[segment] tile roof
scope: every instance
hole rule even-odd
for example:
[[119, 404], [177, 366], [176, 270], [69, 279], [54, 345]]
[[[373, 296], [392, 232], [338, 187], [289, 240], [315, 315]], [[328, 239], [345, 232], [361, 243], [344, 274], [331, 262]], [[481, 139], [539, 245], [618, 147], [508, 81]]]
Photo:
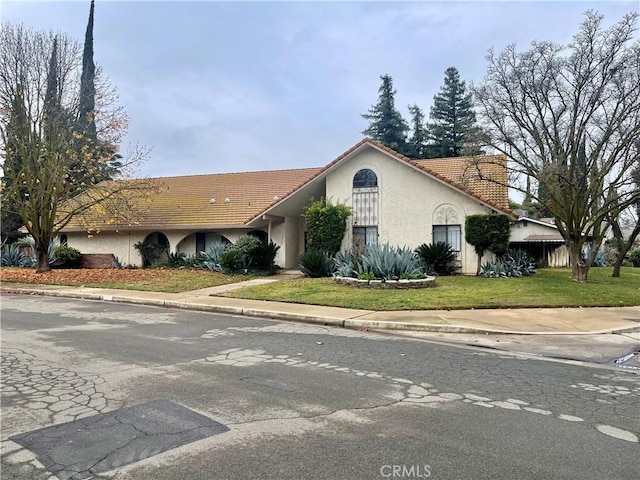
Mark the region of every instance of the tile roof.
[[98, 216], [82, 223], [77, 217], [65, 227], [65, 231], [94, 229], [113, 230], [124, 227], [142, 229], [193, 227], [208, 228], [242, 226], [257, 218], [298, 190], [334, 167], [367, 144], [458, 189], [503, 212], [510, 213], [508, 202], [508, 189], [491, 180], [506, 182], [506, 158], [502, 156], [461, 157], [441, 159], [412, 160], [369, 138], [365, 138], [322, 168], [313, 168], [170, 177], [151, 179], [160, 185], [159, 191], [147, 199], [139, 199], [134, 207], [138, 217], [133, 224], [112, 223]]
[[508, 188], [504, 186], [507, 180], [506, 155], [487, 155], [485, 156], [459, 157], [415, 160], [410, 162], [421, 169], [466, 191], [472, 195], [504, 211], [510, 212], [508, 198]]
[[[137, 216], [134, 224], [126, 227], [144, 228], [193, 226], [207, 227], [226, 226], [243, 226], [247, 220], [285, 194], [311, 176], [318, 172], [320, 168], [298, 169], [168, 177], [151, 179], [159, 185], [159, 191], [147, 199], [139, 199], [134, 206]], [[65, 230], [85, 229], [99, 226], [100, 230], [123, 228], [123, 224], [109, 224], [96, 218], [87, 225], [81, 225], [77, 219], [68, 225]]]

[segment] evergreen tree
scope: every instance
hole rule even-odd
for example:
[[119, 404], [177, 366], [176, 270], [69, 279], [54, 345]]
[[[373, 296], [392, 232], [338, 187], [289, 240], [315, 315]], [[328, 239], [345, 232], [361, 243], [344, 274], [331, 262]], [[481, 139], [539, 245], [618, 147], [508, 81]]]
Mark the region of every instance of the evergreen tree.
[[427, 151], [428, 132], [425, 126], [425, 116], [423, 111], [415, 104], [408, 106], [411, 117], [412, 134], [408, 143], [407, 156], [412, 159], [419, 159], [428, 158]]
[[13, 243], [23, 235], [18, 230], [24, 223], [16, 208], [17, 204], [23, 200], [24, 191], [11, 188], [17, 173], [21, 171], [23, 162], [18, 146], [22, 143], [20, 126], [28, 123], [22, 91], [22, 87], [19, 86], [13, 98], [7, 124], [2, 137], [4, 144], [4, 151], [3, 176], [1, 180], [2, 188], [2, 196], [0, 204], [1, 242]]
[[475, 114], [472, 108], [471, 92], [467, 92], [465, 82], [460, 80], [458, 70], [454, 67], [448, 67], [445, 72], [444, 84], [441, 88], [439, 93], [434, 96], [434, 103], [430, 110], [430, 118], [432, 122], [428, 126], [432, 149], [431, 156], [444, 157], [456, 157], [468, 153], [475, 154], [480, 152], [474, 151], [466, 152], [472, 137], [478, 131]]
[[393, 83], [392, 78], [389, 74], [380, 76], [382, 81], [379, 91], [378, 102], [370, 108], [368, 113], [362, 115], [362, 117], [370, 122], [368, 127], [362, 133], [368, 136], [401, 154], [407, 154], [407, 147], [406, 132], [410, 129], [400, 113], [395, 107], [395, 102], [394, 97], [397, 92], [393, 88]]
[[93, 57], [94, 0], [92, 0], [89, 15], [85, 36], [82, 61], [82, 70], [80, 82], [80, 94], [78, 110], [78, 132], [76, 136], [76, 148], [86, 152], [91, 151], [91, 158], [89, 162], [85, 161], [71, 165], [70, 170], [77, 180], [77, 184], [81, 187], [89, 186], [114, 177], [122, 167], [121, 156], [117, 154], [116, 147], [99, 138], [97, 134], [95, 103], [96, 92], [95, 83], [95, 65]]
[[93, 36], [94, 14], [94, 0], [91, 3], [89, 17], [85, 35], [85, 39], [82, 62], [82, 68], [80, 88], [79, 115], [79, 123], [82, 131], [89, 139], [96, 140], [95, 107], [95, 66], [93, 56]]

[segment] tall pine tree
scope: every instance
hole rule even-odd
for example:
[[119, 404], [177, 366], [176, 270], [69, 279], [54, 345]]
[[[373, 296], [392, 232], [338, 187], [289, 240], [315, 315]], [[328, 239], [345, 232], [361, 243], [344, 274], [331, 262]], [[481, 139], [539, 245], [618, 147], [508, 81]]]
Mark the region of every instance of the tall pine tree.
[[390, 148], [402, 154], [407, 154], [407, 147], [406, 132], [410, 129], [398, 110], [396, 109], [394, 97], [397, 92], [394, 90], [392, 78], [389, 74], [380, 76], [382, 82], [378, 92], [379, 92], [378, 102], [370, 108], [368, 113], [362, 115], [362, 117], [370, 122], [368, 127], [362, 133], [368, 136]]
[[420, 159], [427, 158], [427, 152], [428, 132], [425, 125], [425, 116], [423, 111], [415, 104], [408, 106], [411, 117], [411, 126], [412, 134], [408, 141], [407, 156], [412, 159]]
[[474, 134], [478, 131], [476, 124], [476, 117], [472, 107], [471, 92], [467, 92], [465, 82], [460, 80], [459, 71], [454, 67], [448, 67], [445, 72], [444, 84], [441, 88], [439, 93], [434, 96], [434, 103], [430, 110], [430, 118], [432, 122], [428, 126], [431, 146], [431, 156], [444, 157], [456, 157], [468, 153], [475, 154], [479, 151], [466, 151]]

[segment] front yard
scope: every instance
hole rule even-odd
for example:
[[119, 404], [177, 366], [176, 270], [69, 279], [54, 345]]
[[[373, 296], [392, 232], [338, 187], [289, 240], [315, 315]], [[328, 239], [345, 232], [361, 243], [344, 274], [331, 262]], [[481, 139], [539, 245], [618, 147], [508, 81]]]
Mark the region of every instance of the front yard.
[[2, 267], [0, 271], [0, 281], [5, 282], [10, 282], [32, 284], [51, 284], [149, 291], [169, 293], [175, 293], [239, 282], [250, 279], [255, 277], [246, 275], [226, 275], [206, 270], [192, 269], [54, 269], [47, 273], [41, 274], [36, 274], [34, 269]]
[[[224, 293], [220, 296], [376, 310], [466, 309], [479, 308], [632, 306], [640, 305], [640, 268], [622, 268], [622, 277], [611, 278], [612, 268], [592, 268], [589, 273], [589, 283], [581, 285], [571, 281], [571, 272], [567, 269], [541, 269], [537, 275], [520, 278], [498, 279], [470, 276], [437, 277], [435, 288], [415, 290], [371, 290], [335, 284], [331, 278], [286, 280]], [[191, 269], [55, 269], [45, 274], [36, 274], [33, 269], [2, 267], [0, 271], [0, 280], [4, 282], [69, 285], [175, 293], [239, 282], [255, 278], [249, 275], [226, 275], [205, 270]]]
[[571, 281], [570, 269], [541, 269], [537, 275], [520, 278], [498, 279], [470, 276], [437, 277], [435, 288], [412, 290], [371, 290], [335, 284], [332, 279], [297, 279], [246, 288], [221, 294], [228, 297], [289, 302], [374, 310], [470, 309], [479, 308], [630, 306], [640, 305], [640, 268], [622, 268], [622, 277], [611, 278], [612, 268], [592, 268], [589, 272], [589, 283], [580, 285]]

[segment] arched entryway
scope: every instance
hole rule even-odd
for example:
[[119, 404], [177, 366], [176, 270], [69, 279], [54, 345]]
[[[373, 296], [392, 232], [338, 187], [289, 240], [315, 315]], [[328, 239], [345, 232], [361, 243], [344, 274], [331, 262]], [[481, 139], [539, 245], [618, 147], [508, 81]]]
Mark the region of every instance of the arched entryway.
[[143, 262], [143, 266], [153, 266], [159, 262], [168, 260], [168, 256], [170, 251], [170, 244], [168, 238], [162, 232], [153, 232], [146, 237], [139, 247], [136, 245], [141, 254]]

